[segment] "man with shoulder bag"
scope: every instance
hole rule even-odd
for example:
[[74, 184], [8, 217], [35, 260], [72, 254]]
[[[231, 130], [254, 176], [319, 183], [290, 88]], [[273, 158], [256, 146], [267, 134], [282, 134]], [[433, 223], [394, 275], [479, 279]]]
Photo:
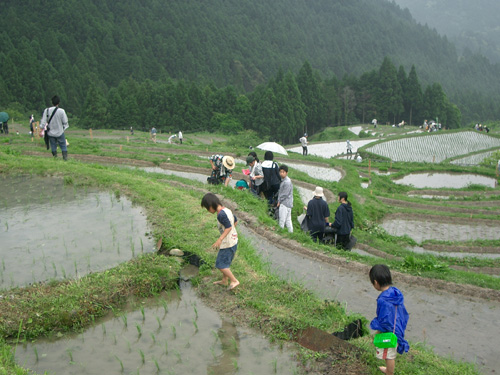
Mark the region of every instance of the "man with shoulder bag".
[[64, 131], [69, 127], [66, 113], [64, 109], [59, 108], [60, 99], [57, 95], [51, 98], [53, 106], [44, 110], [40, 127], [45, 130], [45, 142], [48, 150], [50, 144], [53, 157], [57, 157], [57, 146], [58, 144], [62, 152], [63, 158], [66, 161], [68, 157], [67, 146]]

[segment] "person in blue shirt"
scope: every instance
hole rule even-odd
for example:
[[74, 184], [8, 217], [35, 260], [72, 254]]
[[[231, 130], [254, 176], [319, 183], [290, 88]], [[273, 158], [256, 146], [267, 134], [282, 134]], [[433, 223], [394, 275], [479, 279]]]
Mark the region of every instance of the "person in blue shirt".
[[403, 354], [409, 350], [409, 343], [404, 339], [406, 327], [409, 319], [409, 315], [404, 304], [404, 297], [401, 291], [392, 285], [392, 277], [388, 266], [381, 264], [377, 264], [370, 269], [369, 274], [370, 280], [375, 289], [381, 292], [377, 300], [376, 317], [370, 322], [370, 328], [374, 330], [378, 333], [394, 332], [397, 337], [397, 348], [376, 348], [377, 358], [385, 360], [386, 366], [378, 367], [382, 372], [388, 375], [394, 375], [396, 353]]

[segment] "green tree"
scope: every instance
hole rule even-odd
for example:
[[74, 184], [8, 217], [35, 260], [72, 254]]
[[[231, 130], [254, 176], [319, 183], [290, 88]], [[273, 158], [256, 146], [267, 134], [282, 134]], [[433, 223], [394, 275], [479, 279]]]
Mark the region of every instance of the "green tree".
[[404, 91], [404, 102], [405, 110], [409, 116], [409, 124], [412, 125], [413, 124], [414, 114], [418, 114], [419, 111], [423, 103], [422, 89], [417, 75], [415, 66], [413, 64], [410, 71], [408, 76], [407, 83], [406, 87]]
[[379, 117], [384, 121], [389, 121], [395, 124], [399, 115], [404, 111], [403, 103], [402, 90], [399, 82], [398, 81], [396, 68], [388, 57], [385, 57], [379, 70], [379, 79], [380, 95], [378, 98], [378, 107]]

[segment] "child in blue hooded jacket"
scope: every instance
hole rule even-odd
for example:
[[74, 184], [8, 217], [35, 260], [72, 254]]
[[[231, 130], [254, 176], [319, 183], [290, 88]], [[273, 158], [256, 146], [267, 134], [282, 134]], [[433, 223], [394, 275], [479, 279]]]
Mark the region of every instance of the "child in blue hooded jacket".
[[403, 354], [409, 350], [409, 344], [404, 338], [406, 327], [409, 319], [409, 315], [404, 304], [404, 297], [401, 291], [392, 285], [392, 279], [390, 271], [386, 265], [379, 264], [372, 267], [369, 273], [370, 280], [375, 289], [382, 292], [377, 299], [377, 316], [370, 322], [370, 328], [374, 330], [378, 333], [394, 332], [397, 337], [397, 348], [376, 348], [377, 352], [377, 358], [385, 360], [386, 366], [378, 367], [382, 372], [388, 375], [394, 375], [396, 353]]

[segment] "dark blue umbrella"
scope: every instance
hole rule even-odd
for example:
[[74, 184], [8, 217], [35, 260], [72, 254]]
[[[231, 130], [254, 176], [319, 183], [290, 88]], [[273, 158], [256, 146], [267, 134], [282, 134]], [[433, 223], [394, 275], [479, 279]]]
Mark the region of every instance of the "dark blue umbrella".
[[0, 123], [7, 122], [9, 119], [9, 115], [5, 112], [0, 112]]

